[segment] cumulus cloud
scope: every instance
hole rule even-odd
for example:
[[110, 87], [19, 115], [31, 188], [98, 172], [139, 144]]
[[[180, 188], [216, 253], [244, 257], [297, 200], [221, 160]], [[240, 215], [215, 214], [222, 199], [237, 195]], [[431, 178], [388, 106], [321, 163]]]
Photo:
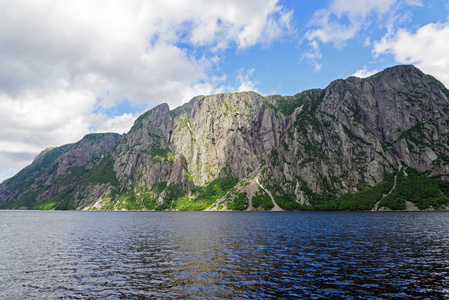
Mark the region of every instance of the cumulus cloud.
[[79, 140], [84, 134], [94, 131], [124, 131], [132, 125], [133, 114], [122, 112], [117, 115], [108, 115], [103, 112], [125, 100], [149, 107], [165, 101], [173, 108], [188, 100], [197, 94], [207, 94], [224, 90], [220, 80], [211, 78], [210, 73], [219, 63], [225, 49], [233, 48], [238, 51], [260, 44], [268, 44], [290, 30], [292, 12], [286, 10], [275, 0], [222, 1], [194, 0], [115, 1], [103, 0], [69, 0], [65, 1], [49, 0], [36, 1], [26, 0], [0, 1], [0, 46], [0, 147], [0, 162], [3, 172], [0, 176], [12, 175], [18, 170], [9, 162], [14, 153], [25, 153], [19, 157], [30, 157], [30, 153], [38, 154], [45, 147], [58, 145]]
[[309, 44], [309, 49], [303, 55], [301, 59], [301, 61], [305, 59], [311, 63], [314, 67], [314, 72], [318, 73], [321, 69], [322, 67], [322, 63], [320, 62], [322, 55], [318, 44], [317, 41], [312, 40]]
[[138, 116], [137, 114], [125, 113], [118, 116], [109, 117], [101, 114], [97, 116], [97, 120], [93, 123], [97, 132], [111, 132], [123, 134], [128, 132], [134, 123]]
[[397, 62], [407, 64], [414, 64], [424, 72], [435, 76], [444, 83], [446, 87], [449, 87], [449, 22], [444, 23], [433, 23], [425, 25], [414, 32], [404, 29], [400, 29], [395, 33], [384, 36], [380, 41], [374, 44], [374, 52], [376, 55], [387, 54], [392, 54]]
[[41, 90], [35, 89], [23, 92], [19, 96], [13, 97], [6, 94], [0, 94], [0, 181], [13, 175], [21, 168], [32, 161], [32, 157], [39, 153], [48, 146], [67, 144], [77, 140], [88, 132], [92, 116], [89, 109], [94, 107], [95, 99], [94, 95], [85, 91], [67, 91], [56, 88], [52, 90]]
[[369, 25], [368, 16], [372, 14], [384, 14], [390, 10], [392, 5], [398, 0], [334, 0], [328, 8], [317, 10], [314, 14], [309, 24], [313, 28], [306, 33], [306, 39], [311, 40], [318, 40], [324, 43], [330, 42], [339, 47], [344, 46], [347, 41], [352, 38], [368, 23]]
[[362, 68], [357, 70], [352, 76], [358, 77], [361, 78], [365, 78], [375, 74], [379, 72], [377, 69], [372, 70], [368, 70], [366, 66], [365, 66]]
[[242, 68], [239, 72], [239, 73], [236, 78], [237, 81], [239, 86], [237, 90], [240, 92], [247, 91], [253, 91], [258, 92], [256, 86], [259, 82], [252, 79], [253, 74], [255, 70], [254, 68], [248, 70], [245, 72]]
[[363, 45], [370, 45], [369, 37], [362, 34], [363, 31], [371, 26], [384, 27], [389, 31], [398, 23], [402, 22], [407, 14], [404, 10], [404, 6], [422, 6], [421, 1], [417, 0], [333, 0], [327, 8], [316, 10], [308, 24], [309, 29], [306, 33], [304, 37], [309, 43], [309, 48], [304, 57], [309, 59], [315, 66], [315, 71], [319, 71], [321, 66], [320, 60], [321, 54], [319, 47], [319, 43], [332, 43], [334, 47], [341, 49], [346, 45], [348, 41], [359, 36]]

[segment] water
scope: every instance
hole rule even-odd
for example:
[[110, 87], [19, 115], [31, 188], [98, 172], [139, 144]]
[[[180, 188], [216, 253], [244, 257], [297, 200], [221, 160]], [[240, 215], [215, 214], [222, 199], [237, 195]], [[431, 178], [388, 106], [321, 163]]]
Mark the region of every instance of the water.
[[117, 298], [206, 298], [299, 298], [326, 299], [353, 298], [374, 299], [449, 298], [449, 212], [388, 212], [382, 213], [352, 212], [105, 212], [19, 211], [0, 211], [0, 299]]

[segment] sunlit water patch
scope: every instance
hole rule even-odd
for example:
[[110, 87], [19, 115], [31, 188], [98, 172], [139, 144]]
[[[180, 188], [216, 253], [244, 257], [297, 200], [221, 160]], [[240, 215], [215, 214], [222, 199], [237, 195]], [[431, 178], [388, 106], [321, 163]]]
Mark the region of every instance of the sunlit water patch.
[[347, 212], [81, 212], [43, 211], [0, 211], [0, 299], [53, 298], [308, 298], [314, 299], [363, 298], [375, 299], [396, 298], [449, 298], [449, 212], [381, 213]]

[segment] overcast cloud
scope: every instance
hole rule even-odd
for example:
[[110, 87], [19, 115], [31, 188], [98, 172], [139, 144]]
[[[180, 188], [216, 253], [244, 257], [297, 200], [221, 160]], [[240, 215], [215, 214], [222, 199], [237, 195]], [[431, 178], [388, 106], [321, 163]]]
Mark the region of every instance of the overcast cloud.
[[[290, 29], [291, 12], [284, 10], [275, 0], [229, 1], [216, 2], [203, 0], [120, 1], [44, 0], [37, 1], [17, 0], [0, 2], [0, 135], [0, 180], [12, 175], [36, 154], [46, 147], [74, 142], [90, 131], [110, 131], [122, 133], [128, 131], [138, 114], [107, 115], [107, 109], [127, 99], [129, 103], [144, 109], [166, 101], [172, 109], [198, 94], [208, 94], [233, 88], [223, 86], [220, 77], [208, 76], [209, 70], [219, 63], [221, 53], [229, 47], [241, 51], [258, 43], [267, 45]], [[208, 47], [208, 51], [200, 56], [194, 50], [198, 47]]]

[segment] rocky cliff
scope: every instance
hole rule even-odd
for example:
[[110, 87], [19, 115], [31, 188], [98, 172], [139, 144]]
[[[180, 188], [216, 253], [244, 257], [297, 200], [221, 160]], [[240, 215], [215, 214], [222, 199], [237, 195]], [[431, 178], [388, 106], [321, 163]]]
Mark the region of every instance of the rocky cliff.
[[336, 80], [324, 89], [308, 90], [292, 96], [273, 96], [263, 97], [253, 92], [199, 96], [182, 106], [170, 111], [168, 105], [161, 104], [138, 118], [129, 132], [122, 136], [113, 134], [89, 135], [76, 144], [43, 151], [28, 168], [0, 185], [0, 206], [12, 208], [130, 209], [225, 210], [375, 209], [444, 208], [448, 203], [449, 145], [449, 91], [436, 79], [412, 66], [395, 66], [365, 79], [351, 77], [345, 80]]
[[[48, 148], [39, 154], [30, 165], [22, 170], [13, 177], [3, 182], [0, 186], [0, 205], [4, 206], [10, 203], [14, 203], [13, 207], [20, 208], [69, 208], [70, 198], [86, 176], [85, 175], [105, 157], [117, 143], [121, 136], [114, 133], [106, 133], [104, 134], [91, 134], [87, 135], [79, 142], [55, 148]], [[55, 198], [58, 200], [52, 202], [47, 200]], [[47, 202], [52, 203], [47, 206]]]

